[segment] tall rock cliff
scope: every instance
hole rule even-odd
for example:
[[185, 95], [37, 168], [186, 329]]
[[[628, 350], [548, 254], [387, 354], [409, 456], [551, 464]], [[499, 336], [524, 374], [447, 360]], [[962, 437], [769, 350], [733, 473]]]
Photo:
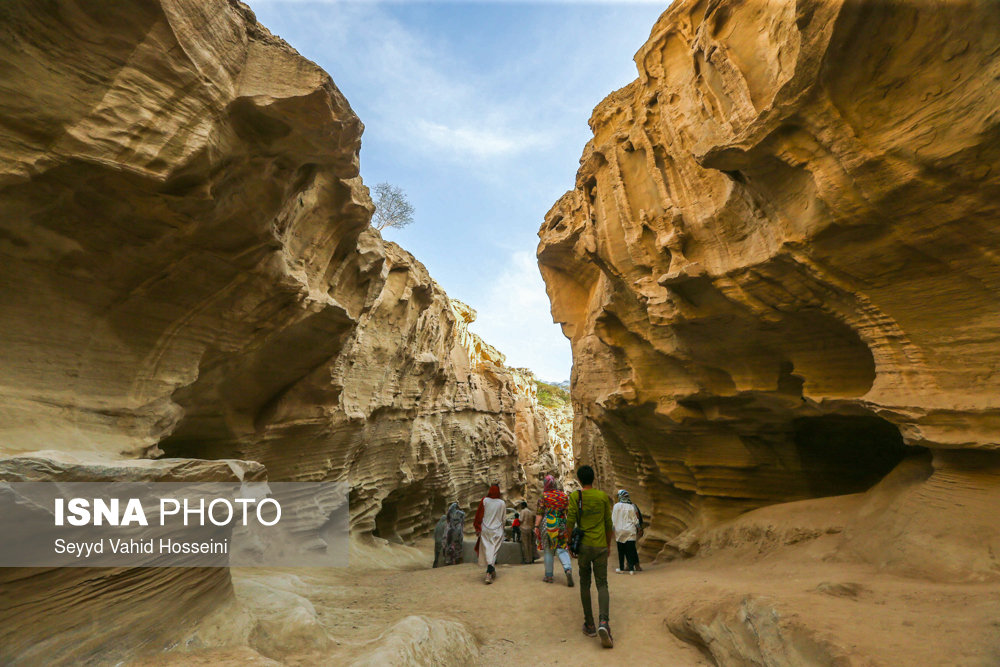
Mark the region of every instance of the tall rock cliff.
[[584, 150], [575, 188], [554, 205], [541, 228], [538, 256], [556, 319], [573, 343], [576, 453], [598, 466], [605, 481], [625, 486], [654, 521], [646, 549], [693, 553], [702, 529], [755, 507], [797, 499], [865, 492], [899, 465], [910, 471], [868, 510], [855, 535], [858, 554], [889, 569], [957, 579], [997, 578], [993, 554], [1000, 545], [995, 516], [1000, 507], [1000, 274], [1000, 117], [996, 105], [1000, 72], [1000, 6], [991, 2], [934, 4], [895, 2], [680, 0], [663, 14], [635, 58], [640, 78], [602, 101], [590, 119], [594, 137]]
[[521, 377], [517, 386], [518, 406], [515, 435], [518, 446], [518, 461], [525, 473], [526, 483], [522, 496], [533, 507], [542, 494], [544, 477], [551, 474], [564, 482], [573, 479], [574, 461], [572, 446], [572, 405], [547, 404], [539, 399], [538, 383], [531, 369], [520, 368], [511, 370]]
[[[224, 476], [228, 464], [188, 464], [177, 460], [238, 459], [269, 480], [349, 480], [353, 530], [399, 542], [427, 532], [450, 500], [470, 507], [494, 480], [515, 493], [526, 484], [518, 457], [535, 446], [515, 439], [526, 409], [522, 378], [465, 328], [474, 312], [452, 303], [419, 262], [368, 227], [373, 206], [358, 173], [362, 124], [327, 74], [259, 24], [248, 8], [235, 0], [145, 0], [111, 4], [72, 0], [44, 3], [16, 0], [0, 8], [0, 322], [0, 480], [30, 471], [32, 479], [115, 479], [138, 467], [144, 480], [175, 479], [174, 467], [193, 480], [201, 470]], [[14, 572], [4, 575], [8, 602], [0, 612], [6, 629], [0, 660], [71, 659], [77, 644], [96, 657], [170, 645], [206, 611], [233, 598], [226, 570], [126, 571], [99, 576], [82, 569], [73, 574]], [[76, 616], [75, 595], [106, 611], [108, 626], [95, 633]], [[145, 624], [113, 622], [112, 610], [131, 613]]]
[[399, 517], [404, 534], [429, 523], [431, 506], [442, 509], [448, 499], [468, 504], [494, 479], [510, 489], [523, 486], [515, 437], [520, 374], [503, 366], [503, 357], [467, 330], [475, 311], [452, 303], [420, 263], [368, 227], [373, 206], [357, 172], [362, 125], [327, 74], [257, 23], [249, 9], [235, 1], [150, 0], [112, 8], [67, 0], [43, 10], [31, 2], [6, 3], [0, 12], [10, 37], [0, 47], [4, 67], [0, 136], [0, 278], [6, 290], [0, 309], [0, 454], [54, 450], [105, 459], [154, 457], [245, 458], [265, 463], [271, 480], [349, 479], [354, 487], [355, 526], [370, 531], [381, 508], [386, 510], [383, 531], [394, 534], [394, 508], [427, 518]]
[[0, 176], [3, 240], [2, 419], [0, 450], [7, 453], [51, 449], [123, 457], [142, 457], [192, 416], [173, 396], [226, 359], [240, 357], [243, 371], [222, 390], [245, 423], [253, 424], [275, 395], [340, 350], [361, 314], [383, 259], [377, 243], [359, 253], [358, 241], [372, 208], [357, 171], [362, 125], [327, 75], [257, 24], [245, 6], [226, 2], [177, 1], [107, 5], [70, 1], [40, 7], [32, 2], [4, 3], [2, 19], [8, 36], [0, 47], [4, 65]]

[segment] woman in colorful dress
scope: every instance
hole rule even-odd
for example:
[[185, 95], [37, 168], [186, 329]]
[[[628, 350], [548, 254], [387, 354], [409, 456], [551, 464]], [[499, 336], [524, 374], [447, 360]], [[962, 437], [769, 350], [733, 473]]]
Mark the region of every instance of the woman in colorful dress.
[[478, 554], [480, 566], [486, 565], [485, 584], [492, 584], [496, 577], [495, 563], [504, 538], [506, 517], [506, 503], [502, 500], [498, 484], [490, 487], [488, 495], [481, 500], [474, 522], [474, 527], [479, 537], [476, 550]]
[[539, 502], [535, 519], [536, 527], [536, 535], [543, 550], [545, 573], [543, 581], [551, 584], [554, 580], [553, 573], [554, 557], [558, 557], [563, 567], [568, 587], [573, 587], [571, 560], [567, 549], [566, 514], [568, 503], [568, 495], [559, 489], [553, 476], [549, 475], [545, 477], [543, 494]]

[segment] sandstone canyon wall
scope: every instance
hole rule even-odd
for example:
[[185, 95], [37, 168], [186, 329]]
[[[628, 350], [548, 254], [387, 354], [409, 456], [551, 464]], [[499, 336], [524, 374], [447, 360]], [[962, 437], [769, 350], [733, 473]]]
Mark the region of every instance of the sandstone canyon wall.
[[521, 379], [516, 388], [518, 396], [515, 438], [518, 445], [518, 462], [525, 474], [525, 487], [521, 496], [533, 507], [542, 494], [544, 476], [551, 474], [563, 481], [572, 480], [575, 461], [572, 446], [572, 431], [573, 413], [571, 405], [546, 405], [539, 401], [536, 377], [529, 368], [512, 369]]
[[887, 570], [942, 579], [975, 580], [1000, 578], [993, 555], [1000, 546], [995, 518], [1000, 506], [1000, 257], [1000, 115], [998, 109], [1000, 6], [990, 2], [944, 3], [728, 0], [681, 0], [663, 14], [635, 58], [640, 78], [602, 101], [590, 118], [594, 136], [584, 151], [575, 187], [554, 205], [540, 230], [539, 261], [556, 320], [573, 343], [576, 454], [597, 466], [606, 485], [625, 486], [654, 521], [645, 550], [669, 555], [697, 552], [707, 528], [763, 505], [872, 490], [843, 547]]
[[241, 3], [170, 1], [107, 8], [67, 1], [41, 12], [34, 3], [6, 3], [3, 18], [11, 33], [0, 59], [6, 65], [0, 171], [4, 300], [0, 350], [0, 453], [9, 455], [50, 450], [107, 459], [156, 457], [245, 458], [265, 463], [271, 480], [351, 479], [359, 530], [369, 530], [389, 492], [469, 503], [493, 479], [514, 490], [525, 483], [516, 463], [520, 446], [513, 438], [520, 412], [533, 411], [531, 382], [504, 366], [503, 356], [466, 329], [476, 312], [450, 300], [418, 261], [368, 227], [372, 204], [357, 172], [362, 125], [326, 73], [269, 33]]
[[[450, 301], [420, 263], [368, 227], [373, 205], [359, 175], [358, 155], [363, 126], [327, 74], [257, 23], [250, 9], [235, 0], [146, 0], [113, 4], [62, 0], [52, 3], [4, 2], [0, 11], [0, 249], [0, 469], [8, 480], [30, 470], [32, 479], [112, 479], [139, 466], [147, 479], [176, 479], [175, 466], [193, 480], [200, 469], [217, 475], [249, 466], [272, 481], [347, 480], [351, 483], [352, 532], [400, 542], [426, 533], [450, 500], [469, 508], [495, 480], [508, 491], [523, 490], [525, 453], [545, 450], [544, 442], [518, 442], [539, 435], [518, 425], [536, 419], [524, 378], [466, 328], [475, 311]], [[2, 610], [4, 659], [65, 658], [85, 635], [87, 655], [125, 655], [138, 647], [163, 648], [207, 609], [232, 599], [228, 571], [163, 571], [154, 576], [132, 571], [104, 576], [81, 588], [76, 574], [10, 572]], [[140, 615], [153, 634], [100, 613], [112, 608]], [[174, 584], [186, 586], [199, 604], [185, 605]], [[58, 602], [91, 599], [92, 608]], [[210, 466], [205, 459], [237, 460]]]

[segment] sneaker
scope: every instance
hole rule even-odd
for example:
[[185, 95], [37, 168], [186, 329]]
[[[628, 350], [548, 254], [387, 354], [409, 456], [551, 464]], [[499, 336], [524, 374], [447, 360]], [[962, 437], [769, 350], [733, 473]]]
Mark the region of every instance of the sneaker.
[[613, 648], [614, 644], [610, 629], [609, 622], [607, 621], [601, 621], [598, 630], [602, 645], [605, 648]]
[[584, 622], [583, 627], [583, 633], [589, 637], [593, 637], [597, 636], [597, 631], [593, 624]]
[[489, 585], [493, 583], [493, 575], [489, 573], [488, 572], [485, 576], [485, 584]]
[[622, 574], [623, 571], [621, 569], [617, 568], [615, 570], [616, 575], [617, 574]]
[[631, 570], [627, 573], [630, 575], [634, 575], [635, 573], [635, 571], [633, 570]]
[[548, 583], [553, 583], [555, 579], [551, 576], [547, 575], [543, 577], [543, 582]]
[[573, 587], [574, 585], [574, 581], [572, 575], [572, 571], [570, 570], [565, 570], [566, 580], [568, 588], [569, 587]]

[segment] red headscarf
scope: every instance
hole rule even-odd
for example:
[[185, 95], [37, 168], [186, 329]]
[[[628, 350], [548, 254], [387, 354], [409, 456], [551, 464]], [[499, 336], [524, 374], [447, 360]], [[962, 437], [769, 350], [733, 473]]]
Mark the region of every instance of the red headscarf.
[[489, 489], [487, 497], [497, 499], [501, 498], [501, 495], [499, 487], [497, 484], [493, 484]]

